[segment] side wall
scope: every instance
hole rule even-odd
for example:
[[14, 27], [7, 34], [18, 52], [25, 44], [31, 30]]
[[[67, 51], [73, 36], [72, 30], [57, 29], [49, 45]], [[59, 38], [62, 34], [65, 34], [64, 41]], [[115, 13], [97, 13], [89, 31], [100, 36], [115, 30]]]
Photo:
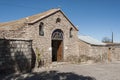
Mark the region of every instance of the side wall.
[[120, 60], [120, 44], [115, 44], [101, 45], [92, 45], [80, 40], [79, 41], [79, 61], [84, 62], [88, 61], [89, 60], [93, 60], [95, 62], [108, 62]]
[[89, 60], [94, 60], [92, 61], [97, 62], [106, 61], [107, 58], [108, 48], [104, 46], [101, 46], [97, 45], [99, 46], [89, 44], [83, 41], [79, 40], [79, 54], [80, 58], [79, 58], [81, 62], [87, 62]]
[[17, 72], [15, 71], [22, 72], [30, 71], [32, 67], [31, 65], [32, 59], [32, 48], [31, 44], [32, 42], [28, 40], [6, 40], [0, 39], [0, 72], [4, 72], [3, 73], [6, 71], [8, 73]]
[[90, 53], [92, 57], [93, 55], [95, 62], [106, 62], [108, 59], [108, 47], [101, 45], [92, 45], [91, 48], [91, 52]]

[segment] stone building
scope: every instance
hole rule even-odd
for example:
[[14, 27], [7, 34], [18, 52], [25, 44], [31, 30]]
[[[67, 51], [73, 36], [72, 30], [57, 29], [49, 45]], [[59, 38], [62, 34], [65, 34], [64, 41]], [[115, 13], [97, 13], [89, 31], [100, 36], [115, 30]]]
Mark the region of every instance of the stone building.
[[[90, 38], [91, 37], [79, 36], [78, 38], [78, 30], [66, 16], [60, 9], [52, 9], [45, 12], [17, 20], [9, 22], [1, 23], [0, 24], [0, 71], [6, 71], [5, 69], [9, 69], [7, 71], [10, 70], [14, 72], [17, 71], [23, 72], [30, 71], [32, 68], [37, 67], [38, 63], [39, 65], [38, 61], [43, 65], [51, 64], [53, 62], [57, 62], [68, 61], [75, 62], [84, 61], [84, 58], [87, 57], [87, 59], [98, 61], [100, 60], [105, 61], [107, 57], [108, 60], [108, 50], [110, 50], [109, 52], [110, 54], [111, 50], [116, 54], [115, 58], [119, 59], [118, 53], [120, 52], [120, 45], [118, 44], [106, 44], [102, 43]], [[111, 56], [109, 59], [110, 60], [111, 60]]]
[[[50, 63], [56, 61], [56, 62], [65, 61], [74, 61], [78, 59], [78, 51], [79, 53], [78, 44], [77, 45], [78, 41], [77, 33], [78, 35], [78, 30], [65, 15], [60, 9], [52, 9], [45, 12], [35, 15], [31, 16], [18, 20], [9, 22], [1, 23], [0, 24], [0, 66], [6, 66], [8, 62], [8, 56], [12, 62], [13, 61], [14, 61], [14, 66], [13, 65], [13, 63], [8, 63], [13, 67], [16, 67], [17, 64], [19, 66], [16, 61], [16, 59], [22, 64], [25, 63], [25, 59], [22, 58], [26, 58], [26, 59], [29, 64], [28, 65], [33, 64], [31, 65], [35, 65], [37, 59], [35, 58], [39, 57], [36, 55], [39, 54], [42, 63], [45, 64]], [[18, 69], [21, 70], [21, 67]], [[21, 66], [23, 65], [19, 65]], [[17, 58], [16, 57], [17, 55]], [[21, 61], [22, 60], [24, 61]]]

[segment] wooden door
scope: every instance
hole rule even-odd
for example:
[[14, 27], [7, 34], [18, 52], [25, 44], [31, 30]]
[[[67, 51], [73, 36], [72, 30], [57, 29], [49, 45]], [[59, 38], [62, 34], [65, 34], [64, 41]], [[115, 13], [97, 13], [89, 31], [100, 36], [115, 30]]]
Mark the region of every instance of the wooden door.
[[60, 61], [62, 61], [63, 55], [63, 41], [59, 41], [59, 44], [57, 52], [57, 59], [58, 63]]

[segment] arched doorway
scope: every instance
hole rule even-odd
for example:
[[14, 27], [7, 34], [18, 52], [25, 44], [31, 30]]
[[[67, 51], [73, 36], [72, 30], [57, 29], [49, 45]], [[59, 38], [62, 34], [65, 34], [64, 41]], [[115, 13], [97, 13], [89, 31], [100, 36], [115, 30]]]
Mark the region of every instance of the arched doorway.
[[57, 29], [53, 31], [52, 35], [51, 39], [52, 37], [52, 42], [51, 40], [52, 44], [51, 42], [52, 48], [52, 62], [57, 61], [59, 62], [63, 60], [63, 34], [62, 30], [58, 29]]

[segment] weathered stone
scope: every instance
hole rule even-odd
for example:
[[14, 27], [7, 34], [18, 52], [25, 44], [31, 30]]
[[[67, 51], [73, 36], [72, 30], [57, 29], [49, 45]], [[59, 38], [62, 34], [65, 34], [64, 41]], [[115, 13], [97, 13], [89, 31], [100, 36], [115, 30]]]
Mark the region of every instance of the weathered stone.
[[[50, 11], [51, 14], [48, 13], [49, 11], [46, 13], [48, 15], [42, 14], [44, 16], [38, 15], [37, 15], [29, 17], [28, 21], [26, 23], [26, 18], [21, 20], [16, 21], [9, 24], [13, 24], [12, 26], [7, 24], [7, 25], [12, 27], [8, 28], [5, 28], [8, 30], [0, 30], [0, 40], [0, 56], [5, 59], [6, 65], [5, 62], [3, 66], [8, 66], [6, 67], [13, 66], [17, 67], [17, 70], [22, 71], [30, 69], [31, 68], [27, 68], [32, 66], [32, 69], [35, 64], [36, 68], [38, 63], [39, 63], [38, 58], [41, 58], [40, 59], [43, 64], [48, 64], [52, 62], [53, 61], [68, 61], [75, 62], [91, 60], [98, 61], [106, 61], [108, 58], [108, 51], [111, 52], [111, 56], [109, 53], [109, 57], [110, 55], [113, 60], [113, 56], [116, 59], [120, 59], [120, 45], [115, 45], [97, 46], [88, 44], [83, 41], [80, 41], [78, 38], [78, 30], [63, 13], [61, 10], [57, 9], [50, 10]], [[11, 63], [7, 63], [7, 59], [5, 55], [6, 54], [12, 59], [14, 63], [10, 65], [7, 65]], [[42, 35], [40, 34], [41, 24], [40, 26], [41, 22], [43, 24], [43, 28]], [[56, 22], [56, 21], [59, 17], [60, 21], [61, 22]], [[3, 63], [5, 61], [1, 59], [0, 59]], [[2, 26], [3, 28], [3, 29], [7, 26]], [[33, 18], [37, 16], [37, 19]], [[39, 57], [38, 57], [38, 55], [39, 53]], [[54, 34], [56, 33], [57, 35]], [[1, 69], [1, 65], [0, 67]]]
[[[31, 63], [31, 61], [30, 60], [32, 55], [31, 48], [28, 47], [24, 47], [24, 49], [21, 49], [20, 45], [21, 47], [21, 42], [24, 43], [24, 46], [30, 44], [28, 45], [31, 45], [31, 41], [25, 41], [26, 40], [22, 41], [24, 40], [20, 41], [22, 40], [15, 41], [17, 40], [3, 40], [5, 41], [9, 43], [11, 43], [6, 45], [7, 46], [12, 46], [10, 47], [5, 47], [7, 48], [3, 47], [4, 48], [0, 49], [1, 54], [0, 52], [0, 63], [1, 61], [0, 70], [3, 70], [3, 67], [1, 67], [2, 66], [5, 66], [4, 70], [7, 70], [8, 68], [13, 69], [13, 68], [14, 67], [18, 68], [21, 68], [20, 70], [18, 69], [17, 70], [22, 71], [26, 71], [31, 68], [27, 68], [28, 67], [28, 66], [28, 65], [23, 66], [23, 67], [26, 67], [26, 70], [25, 68], [23, 70], [22, 68], [22, 65], [27, 64], [32, 64]], [[5, 44], [1, 45], [1, 46], [5, 46], [3, 45]], [[30, 50], [28, 53], [29, 48]], [[23, 50], [27, 49], [26, 50], [26, 51]], [[29, 66], [29, 67], [32, 66], [30, 65]], [[25, 43], [27, 42], [27, 44]], [[11, 66], [12, 66], [13, 66], [12, 68]]]

